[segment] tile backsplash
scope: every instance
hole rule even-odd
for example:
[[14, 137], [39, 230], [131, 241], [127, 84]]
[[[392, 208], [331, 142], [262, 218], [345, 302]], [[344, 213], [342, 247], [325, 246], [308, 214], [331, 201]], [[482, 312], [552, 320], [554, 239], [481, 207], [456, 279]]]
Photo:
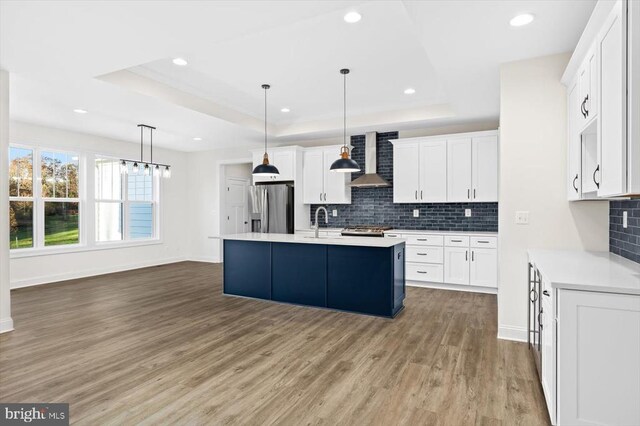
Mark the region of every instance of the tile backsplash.
[[[640, 263], [640, 199], [635, 200], [611, 201], [610, 205], [609, 243], [610, 251], [614, 253], [634, 261]], [[627, 228], [623, 228], [623, 212], [626, 211], [628, 216], [627, 223]]]
[[[321, 223], [321, 227], [341, 228], [350, 225], [384, 225], [399, 229], [416, 230], [463, 231], [483, 231], [498, 232], [498, 203], [437, 203], [393, 204], [393, 187], [383, 188], [351, 188], [352, 203], [348, 205], [326, 205], [329, 211], [329, 224]], [[377, 173], [391, 183], [393, 183], [393, 146], [389, 139], [398, 139], [398, 131], [377, 134]], [[352, 175], [352, 181], [364, 173], [364, 151], [365, 135], [351, 136], [352, 157], [359, 164], [363, 171]], [[311, 206], [311, 220], [313, 224], [315, 209], [321, 204]], [[465, 217], [465, 209], [471, 209], [472, 217]], [[413, 209], [419, 210], [419, 217], [413, 217]], [[337, 210], [337, 218], [331, 215], [333, 209]]]

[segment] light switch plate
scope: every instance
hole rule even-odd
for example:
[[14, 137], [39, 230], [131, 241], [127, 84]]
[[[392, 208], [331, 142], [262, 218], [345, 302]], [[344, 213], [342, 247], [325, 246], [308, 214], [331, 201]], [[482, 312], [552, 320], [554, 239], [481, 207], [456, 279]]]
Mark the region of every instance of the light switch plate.
[[337, 209], [333, 209], [332, 211], [332, 215], [333, 217], [337, 217], [338, 214]]
[[413, 212], [413, 217], [417, 217], [415, 218], [419, 217], [419, 209], [414, 209]]
[[628, 213], [627, 211], [623, 211], [623, 228], [627, 228], [628, 226]]
[[472, 215], [471, 209], [465, 209], [465, 217], [471, 217]]
[[515, 223], [525, 225], [529, 224], [529, 212], [527, 211], [516, 211], [516, 216]]

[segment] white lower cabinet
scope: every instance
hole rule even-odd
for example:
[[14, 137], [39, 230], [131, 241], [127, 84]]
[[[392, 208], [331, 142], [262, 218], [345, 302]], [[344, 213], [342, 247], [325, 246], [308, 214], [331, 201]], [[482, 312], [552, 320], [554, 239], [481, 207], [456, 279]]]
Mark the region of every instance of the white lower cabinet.
[[473, 286], [492, 287], [497, 288], [497, 250], [490, 248], [471, 248], [471, 256], [469, 284]]
[[454, 284], [468, 285], [470, 273], [469, 268], [469, 247], [444, 247], [444, 282]]
[[[557, 425], [640, 425], [640, 296], [634, 295], [568, 290], [560, 289], [558, 293], [557, 322]], [[543, 366], [543, 389], [545, 375]]]

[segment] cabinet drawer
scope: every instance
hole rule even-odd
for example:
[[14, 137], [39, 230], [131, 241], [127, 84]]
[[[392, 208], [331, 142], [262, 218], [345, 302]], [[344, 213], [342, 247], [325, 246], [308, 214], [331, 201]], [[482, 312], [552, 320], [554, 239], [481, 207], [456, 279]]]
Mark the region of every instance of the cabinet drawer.
[[467, 236], [449, 236], [445, 237], [445, 245], [451, 247], [468, 247], [469, 245], [469, 237]]
[[406, 246], [406, 258], [407, 262], [434, 263], [443, 264], [443, 251], [444, 251], [443, 247], [432, 247], [426, 246], [422, 247], [418, 246]]
[[410, 245], [438, 246], [442, 246], [445, 238], [441, 235], [404, 235], [407, 239], [407, 244]]
[[482, 237], [474, 236], [470, 238], [470, 244], [471, 248], [497, 248], [497, 237]]
[[443, 265], [431, 264], [422, 264], [406, 263], [406, 279], [409, 280], [420, 281], [437, 282], [442, 283], [444, 275]]

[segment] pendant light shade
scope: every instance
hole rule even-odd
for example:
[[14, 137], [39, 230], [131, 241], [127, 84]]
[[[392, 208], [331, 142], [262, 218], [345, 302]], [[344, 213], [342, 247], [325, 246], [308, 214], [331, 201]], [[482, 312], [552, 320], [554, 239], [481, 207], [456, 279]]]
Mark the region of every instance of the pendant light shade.
[[344, 116], [343, 125], [343, 146], [341, 149], [340, 158], [332, 163], [329, 170], [336, 172], [350, 173], [355, 172], [359, 172], [360, 168], [356, 161], [350, 158], [350, 151], [347, 145], [346, 128], [346, 76], [351, 71], [348, 69], [341, 69], [340, 72], [343, 76], [343, 96]]
[[263, 160], [262, 164], [257, 165], [253, 170], [252, 174], [255, 175], [270, 177], [273, 176], [277, 176], [280, 174], [278, 169], [273, 165], [269, 163], [269, 159], [267, 151], [267, 91], [271, 86], [267, 84], [263, 84], [262, 87], [264, 89], [265, 109], [264, 108], [265, 116], [265, 122], [264, 120], [265, 131], [264, 135], [265, 151], [263, 156]]

